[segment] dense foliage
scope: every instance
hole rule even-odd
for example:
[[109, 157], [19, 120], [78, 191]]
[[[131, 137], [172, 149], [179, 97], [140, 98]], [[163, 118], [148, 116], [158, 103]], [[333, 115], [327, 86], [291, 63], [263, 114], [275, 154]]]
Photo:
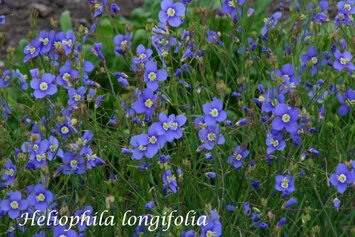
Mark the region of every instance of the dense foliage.
[[[208, 236], [354, 236], [354, 197], [355, 165], [354, 154], [355, 134], [354, 111], [355, 99], [353, 66], [355, 1], [272, 1], [216, 0], [147, 0], [142, 8], [135, 9], [130, 20], [120, 17], [120, 6], [102, 1], [86, 0], [94, 18], [91, 26], [73, 29], [69, 12], [64, 12], [59, 21], [52, 21], [52, 30], [30, 29], [27, 40], [22, 40], [17, 49], [8, 49], [0, 79], [0, 158], [0, 236]], [[197, 218], [206, 214], [207, 224], [199, 226], [172, 225], [166, 232], [163, 225], [151, 232], [147, 226], [108, 226], [78, 225], [66, 231], [67, 226], [21, 226], [21, 215], [36, 212], [47, 213], [55, 209], [59, 216], [80, 216], [85, 210], [92, 214], [106, 210], [120, 220], [128, 209], [132, 215], [150, 217], [176, 211], [175, 215], [184, 216], [193, 209]], [[0, 16], [0, 24], [6, 24], [5, 16]]]

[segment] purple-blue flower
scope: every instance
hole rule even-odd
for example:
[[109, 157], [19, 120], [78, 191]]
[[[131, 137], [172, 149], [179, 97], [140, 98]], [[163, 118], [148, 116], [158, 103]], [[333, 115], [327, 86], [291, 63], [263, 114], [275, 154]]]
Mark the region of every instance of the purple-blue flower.
[[346, 165], [341, 163], [342, 164], [338, 164], [336, 168], [336, 172], [330, 175], [329, 179], [331, 185], [336, 186], [338, 192], [342, 194], [346, 191], [348, 185], [353, 184], [351, 183], [355, 182], [355, 178], [352, 173], [352, 172], [349, 171]]
[[222, 122], [227, 118], [227, 114], [223, 109], [223, 103], [220, 99], [216, 98], [214, 98], [212, 102], [212, 103], [209, 104], [207, 103], [203, 105], [204, 119], [207, 125], [213, 125], [217, 123], [218, 122]]
[[22, 196], [21, 192], [17, 191], [15, 191], [7, 193], [7, 198], [9, 199], [2, 200], [1, 204], [0, 206], [3, 211], [7, 212], [7, 213], [11, 219], [14, 219], [20, 216], [20, 212], [27, 209], [28, 205], [28, 203], [26, 200], [22, 200]]
[[55, 83], [55, 78], [52, 74], [48, 73], [43, 74], [43, 75], [41, 80], [37, 78], [33, 79], [30, 83], [31, 87], [34, 89], [34, 93], [33, 94], [37, 99], [41, 99], [47, 96], [54, 95], [57, 91], [57, 87]]
[[14, 182], [17, 171], [16, 166], [12, 163], [11, 159], [7, 159], [7, 162], [4, 171], [4, 176], [3, 174], [2, 179], [4, 182], [5, 180], [7, 185], [12, 185]]
[[352, 111], [352, 108], [355, 104], [355, 90], [351, 88], [342, 94], [340, 93], [337, 94], [337, 98], [338, 100], [342, 105], [339, 107], [338, 112], [341, 116], [345, 116], [347, 114]]
[[284, 175], [277, 175], [275, 179], [276, 181], [275, 188], [277, 191], [281, 191], [284, 195], [287, 195], [291, 193], [295, 190], [294, 180], [292, 176], [290, 175], [282, 176]]
[[235, 169], [237, 169], [241, 167], [243, 163], [243, 160], [249, 155], [249, 151], [248, 150], [244, 150], [241, 146], [237, 146], [234, 148], [234, 152], [232, 156], [229, 156], [228, 161], [229, 164], [233, 164]]
[[53, 199], [53, 195], [51, 191], [47, 190], [42, 184], [39, 184], [35, 186], [32, 193], [28, 196], [27, 200], [29, 204], [30, 205], [31, 205], [37, 210], [44, 212], [51, 203]]
[[165, 69], [158, 69], [156, 62], [152, 60], [150, 60], [145, 64], [144, 81], [146, 82], [147, 88], [148, 88], [154, 91], [158, 89], [159, 85], [158, 82], [161, 82], [166, 80], [168, 76], [168, 74]]
[[169, 187], [173, 193], [176, 193], [177, 191], [177, 187], [178, 187], [176, 178], [175, 176], [170, 169], [168, 171], [167, 169], [163, 175], [163, 183]]
[[281, 130], [286, 129], [288, 132], [292, 134], [297, 132], [299, 127], [298, 124], [297, 120], [299, 119], [299, 115], [300, 113], [298, 108], [293, 108], [289, 106], [286, 104], [279, 104], [275, 107], [274, 112], [276, 117], [273, 119], [272, 126], [274, 130], [281, 131]]
[[159, 20], [163, 23], [169, 22], [168, 23], [169, 25], [173, 27], [177, 27], [181, 25], [183, 22], [183, 17], [185, 13], [186, 8], [184, 4], [179, 2], [175, 3], [171, 0], [163, 0], [161, 3], [161, 10], [159, 13]]

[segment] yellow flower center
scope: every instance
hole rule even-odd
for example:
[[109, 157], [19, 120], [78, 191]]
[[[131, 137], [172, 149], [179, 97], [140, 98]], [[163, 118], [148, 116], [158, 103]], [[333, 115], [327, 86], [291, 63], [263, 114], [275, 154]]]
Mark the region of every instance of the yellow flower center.
[[311, 60], [312, 63], [315, 64], [319, 61], [318, 60], [317, 57], [312, 57]]
[[282, 117], [282, 121], [286, 123], [289, 122], [291, 118], [289, 114], [284, 114]]
[[260, 102], [264, 102], [265, 98], [263, 95], [259, 95], [258, 99]]
[[35, 144], [33, 146], [33, 150], [36, 151], [37, 151], [39, 147], [37, 146], [39, 145]]
[[80, 101], [81, 99], [81, 95], [79, 94], [75, 94], [74, 97], [75, 101]]
[[10, 204], [10, 207], [13, 209], [18, 209], [19, 205], [20, 204], [16, 201], [12, 201]]
[[40, 85], [40, 90], [42, 91], [46, 91], [48, 88], [48, 84], [45, 82], [41, 82]]
[[74, 160], [70, 161], [70, 166], [73, 168], [77, 167], [78, 163], [78, 161], [77, 160]]
[[35, 47], [28, 46], [26, 47], [29, 52], [30, 50], [30, 53], [31, 55], [35, 53], [36, 49]]
[[142, 61], [143, 60], [148, 56], [144, 53], [140, 54], [139, 53], [139, 57]]
[[64, 73], [62, 77], [62, 78], [64, 81], [68, 81], [70, 78], [71, 77], [69, 73]]
[[163, 124], [164, 131], [165, 129], [166, 131], [170, 128], [170, 124], [165, 122]]
[[72, 47], [72, 40], [67, 40], [69, 41], [65, 40], [62, 40], [62, 44], [69, 46], [67, 47]]
[[342, 13], [340, 13], [338, 18], [341, 20], [344, 20], [345, 19], [345, 15]]
[[234, 1], [233, 0], [229, 0], [231, 1], [228, 1], [228, 6], [231, 7], [235, 7]]
[[209, 229], [206, 233], [206, 237], [213, 237], [217, 236], [216, 232], [214, 232], [210, 230]]
[[69, 130], [68, 127], [64, 126], [61, 128], [61, 133], [66, 134], [70, 131]]
[[281, 183], [281, 187], [285, 189], [289, 187], [289, 180], [286, 178], [284, 178]]
[[207, 128], [207, 124], [202, 122], [201, 123], [200, 121], [199, 126], [201, 129], [206, 129]]
[[349, 107], [353, 105], [355, 105], [355, 100], [353, 100], [347, 99], [345, 102], [348, 107]]
[[350, 63], [350, 59], [349, 58], [345, 58], [341, 57], [340, 60], [341, 64], [344, 65], [346, 65], [349, 61]]
[[40, 194], [36, 196], [36, 200], [39, 202], [43, 202], [45, 199], [45, 195], [41, 193], [42, 194]]
[[54, 45], [56, 49], [61, 49], [62, 47], [62, 42], [55, 42]]
[[55, 152], [59, 146], [57, 145], [51, 145], [50, 147], [50, 151], [53, 152]]
[[168, 176], [167, 179], [168, 183], [170, 183], [175, 180], [176, 180], [176, 178], [173, 174], [172, 176]]
[[40, 155], [38, 154], [36, 155], [36, 159], [39, 163], [40, 162], [43, 160], [45, 160], [46, 156], [45, 154]]
[[345, 183], [347, 179], [345, 175], [343, 174], [339, 174], [341, 175], [337, 175], [337, 178], [339, 182], [344, 183]]
[[139, 145], [138, 149], [141, 151], [144, 151], [148, 148], [146, 146], [140, 145]]
[[120, 44], [120, 48], [123, 52], [124, 51], [127, 49], [127, 40], [123, 40]]
[[345, 5], [344, 3], [344, 8], [345, 8], [349, 11], [350, 11], [352, 7], [351, 6], [350, 4], [346, 3]]
[[47, 38], [41, 38], [38, 40], [44, 44], [42, 45], [46, 45], [45, 46], [49, 43], [49, 39]]
[[213, 117], [217, 117], [219, 114], [218, 110], [215, 108], [214, 108], [210, 110], [209, 114]]
[[156, 80], [157, 76], [155, 72], [150, 72], [148, 75], [148, 77], [151, 82], [155, 80]]
[[239, 154], [236, 154], [235, 157], [236, 160], [240, 161], [242, 158], [243, 157]]
[[275, 147], [277, 147], [279, 145], [279, 141], [278, 140], [275, 140], [271, 141], [271, 144]]
[[4, 80], [5, 82], [9, 81], [10, 77], [11, 76], [5, 76]]
[[154, 144], [157, 142], [157, 138], [154, 136], [153, 136], [149, 138], [149, 143]]
[[167, 11], [167, 15], [170, 17], [171, 17], [175, 16], [175, 12], [176, 14], [175, 9], [171, 8], [170, 7]]
[[207, 137], [209, 141], [213, 141], [216, 140], [216, 134], [211, 132], [211, 133], [208, 134]]
[[145, 101], [145, 105], [147, 108], [151, 108], [152, 107], [154, 103], [152, 99], [148, 99]]
[[6, 169], [5, 172], [5, 174], [10, 176], [14, 176], [14, 171], [15, 173], [14, 169]]

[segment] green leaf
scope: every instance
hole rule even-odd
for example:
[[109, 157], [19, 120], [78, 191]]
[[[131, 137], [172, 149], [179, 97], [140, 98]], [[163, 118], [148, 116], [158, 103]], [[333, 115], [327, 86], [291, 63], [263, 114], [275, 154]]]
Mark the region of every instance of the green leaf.
[[72, 29], [72, 20], [70, 14], [71, 13], [67, 10], [65, 11], [61, 14], [60, 19], [61, 29], [65, 32], [71, 29]]

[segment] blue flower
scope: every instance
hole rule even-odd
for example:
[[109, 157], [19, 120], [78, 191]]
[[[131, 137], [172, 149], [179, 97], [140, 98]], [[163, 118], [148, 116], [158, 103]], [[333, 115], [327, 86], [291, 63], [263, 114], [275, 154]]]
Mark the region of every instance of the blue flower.
[[282, 14], [281, 12], [276, 12], [269, 18], [267, 18], [264, 24], [264, 26], [261, 31], [262, 36], [265, 36], [270, 28], [272, 29], [275, 28], [276, 24], [277, 24], [279, 19], [281, 18]]
[[227, 118], [227, 114], [223, 109], [223, 103], [220, 99], [216, 98], [214, 98], [211, 104], [206, 103], [206, 104], [203, 105], [204, 119], [207, 125], [213, 125], [217, 123], [215, 122], [222, 122]]
[[53, 193], [48, 190], [41, 184], [39, 184], [35, 186], [32, 193], [28, 196], [27, 200], [30, 205], [34, 206], [35, 209], [40, 211], [43, 212], [48, 208], [51, 203], [53, 199]]
[[298, 124], [297, 120], [299, 119], [299, 113], [300, 113], [298, 108], [294, 108], [290, 107], [286, 104], [279, 104], [275, 107], [274, 112], [276, 116], [273, 120], [272, 125], [273, 129], [280, 131], [284, 129], [285, 129], [290, 133], [292, 134], [297, 132], [299, 127]]
[[162, 23], [166, 23], [167, 22], [170, 26], [175, 27], [176, 27], [180, 26], [183, 22], [183, 17], [185, 13], [186, 8], [185, 5], [179, 2], [173, 4], [173, 0], [163, 0], [161, 3], [161, 9], [162, 9], [159, 13], [159, 19]]
[[114, 40], [114, 44], [116, 45], [115, 49], [115, 53], [119, 55], [123, 55], [127, 53], [130, 50], [131, 46], [131, 41], [133, 34], [131, 33], [127, 33], [126, 35], [122, 35], [122, 34], [115, 36]]
[[20, 216], [20, 212], [27, 209], [28, 205], [28, 203], [26, 200], [22, 200], [22, 196], [21, 192], [18, 191], [8, 192], [7, 195], [8, 199], [2, 200], [0, 206], [3, 211], [7, 212], [8, 216], [12, 219], [14, 219]]
[[294, 180], [292, 176], [290, 175], [282, 176], [284, 175], [277, 175], [275, 179], [276, 181], [275, 188], [277, 191], [281, 191], [284, 195], [287, 195], [291, 193], [295, 190]]
[[160, 69], [158, 70], [156, 62], [152, 60], [150, 60], [145, 64], [144, 81], [146, 82], [147, 88], [151, 89], [153, 91], [157, 90], [159, 86], [158, 83], [166, 80], [168, 76], [168, 74], [165, 69]]
[[2, 177], [2, 179], [4, 182], [5, 180], [7, 185], [12, 185], [14, 182], [17, 171], [16, 166], [12, 163], [11, 159], [7, 159], [7, 162], [5, 167], [4, 174]]
[[220, 221], [219, 220], [219, 215], [213, 210], [212, 209], [207, 217], [207, 224], [203, 226], [202, 227], [202, 231], [200, 237], [218, 237], [222, 235], [222, 225]]
[[248, 150], [244, 150], [241, 146], [237, 146], [234, 148], [234, 152], [232, 156], [229, 156], [228, 161], [229, 164], [233, 164], [235, 169], [237, 169], [241, 167], [243, 163], [243, 160], [249, 155], [249, 151]]
[[167, 169], [163, 175], [163, 183], [169, 187], [173, 193], [176, 193], [177, 191], [177, 183], [175, 175], [173, 175], [172, 171], [169, 169], [168, 171]]
[[71, 88], [68, 91], [68, 93], [70, 97], [68, 101], [68, 105], [75, 108], [78, 108], [78, 103], [83, 101], [85, 97], [86, 88], [82, 86], [77, 89]]
[[336, 186], [338, 192], [342, 194], [343, 193], [346, 191], [348, 185], [350, 185], [355, 181], [355, 177], [353, 176], [352, 172], [349, 171], [346, 165], [341, 163], [342, 164], [338, 164], [336, 168], [336, 172], [330, 175], [329, 179], [331, 185]]
[[158, 100], [158, 96], [151, 90], [152, 89], [146, 88], [139, 96], [137, 101], [134, 103], [133, 108], [134, 109], [136, 113], [140, 114], [145, 113], [147, 117], [149, 117], [154, 114], [155, 108], [157, 104]]

